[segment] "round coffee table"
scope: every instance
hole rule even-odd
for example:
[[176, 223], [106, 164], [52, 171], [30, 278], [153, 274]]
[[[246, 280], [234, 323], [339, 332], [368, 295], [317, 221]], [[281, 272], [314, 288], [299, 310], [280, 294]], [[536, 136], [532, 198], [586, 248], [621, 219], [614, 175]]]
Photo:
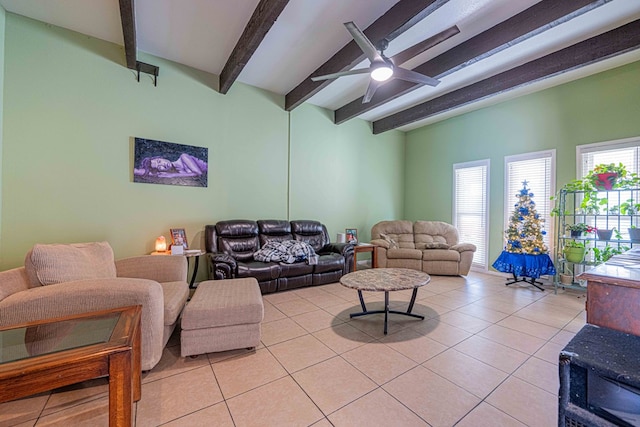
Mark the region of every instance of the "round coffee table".
[[[430, 282], [430, 276], [423, 272], [415, 270], [403, 268], [371, 268], [373, 269], [362, 270], [349, 273], [341, 277], [340, 282], [343, 286], [357, 290], [363, 312], [349, 314], [351, 318], [372, 314], [385, 313], [384, 326], [384, 334], [387, 334], [388, 313], [391, 313], [414, 317], [424, 320], [424, 316], [413, 314], [412, 311], [417, 294], [418, 288], [427, 284]], [[412, 296], [406, 313], [389, 309], [389, 291], [413, 289]], [[369, 311], [366, 307], [361, 291], [385, 292], [385, 309]]]

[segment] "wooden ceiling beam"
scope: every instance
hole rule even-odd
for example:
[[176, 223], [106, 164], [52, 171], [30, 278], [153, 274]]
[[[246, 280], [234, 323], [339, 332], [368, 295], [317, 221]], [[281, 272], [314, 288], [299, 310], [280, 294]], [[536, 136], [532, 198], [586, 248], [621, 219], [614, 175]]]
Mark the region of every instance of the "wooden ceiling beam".
[[[495, 54], [515, 44], [523, 41], [559, 24], [567, 21], [612, 0], [567, 0], [563, 1], [551, 0], [543, 0], [538, 3], [503, 22], [485, 31], [432, 59], [414, 68], [414, 71], [440, 79], [471, 64]], [[334, 123], [339, 124], [358, 116], [423, 86], [408, 82], [395, 79], [380, 87], [370, 102], [362, 104], [362, 97], [341, 107], [334, 111]]]
[[134, 0], [119, 0], [120, 13], [122, 25], [125, 51], [126, 64], [128, 69], [136, 69], [137, 57], [136, 35], [135, 24], [135, 15]]
[[443, 112], [493, 96], [541, 80], [565, 73], [633, 50], [640, 49], [640, 19], [623, 26], [573, 45], [530, 62], [415, 106], [379, 120], [373, 122], [373, 133], [377, 134], [419, 121]]
[[287, 5], [290, 0], [261, 0], [254, 11], [241, 36], [226, 63], [220, 75], [219, 93], [226, 94], [263, 40], [266, 35]]
[[[375, 44], [382, 38], [386, 38], [391, 41], [446, 3], [449, 0], [400, 0], [383, 15], [363, 31], [368, 38]], [[332, 82], [328, 80], [315, 82], [310, 77], [335, 73], [345, 71], [350, 69], [365, 58], [364, 54], [353, 40], [352, 40], [285, 96], [285, 109], [290, 112]]]

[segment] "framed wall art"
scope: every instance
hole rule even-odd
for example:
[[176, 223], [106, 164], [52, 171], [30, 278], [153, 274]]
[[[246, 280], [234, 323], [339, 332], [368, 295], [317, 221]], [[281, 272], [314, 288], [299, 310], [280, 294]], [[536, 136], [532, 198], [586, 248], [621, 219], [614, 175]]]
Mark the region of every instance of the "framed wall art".
[[208, 148], [185, 145], [140, 138], [135, 138], [134, 152], [133, 181], [140, 183], [203, 187], [208, 187]]

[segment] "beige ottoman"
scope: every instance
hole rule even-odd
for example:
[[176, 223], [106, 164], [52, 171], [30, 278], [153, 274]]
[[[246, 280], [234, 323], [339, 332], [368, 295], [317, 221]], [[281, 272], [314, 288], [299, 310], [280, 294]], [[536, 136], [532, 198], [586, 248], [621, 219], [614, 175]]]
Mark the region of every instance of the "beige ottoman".
[[244, 278], [242, 279], [216, 280], [203, 281], [199, 284], [192, 298], [187, 304], [182, 313], [181, 330], [181, 353], [183, 357], [211, 352], [216, 352], [234, 349], [255, 347], [259, 344], [261, 336], [261, 323], [264, 313], [262, 297], [258, 283], [255, 278]]

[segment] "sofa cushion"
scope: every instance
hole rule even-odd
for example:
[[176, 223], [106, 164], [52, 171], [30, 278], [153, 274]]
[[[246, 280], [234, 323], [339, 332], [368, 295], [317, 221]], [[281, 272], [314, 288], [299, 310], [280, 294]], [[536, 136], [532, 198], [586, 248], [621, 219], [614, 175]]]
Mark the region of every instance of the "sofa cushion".
[[173, 325], [177, 319], [185, 305], [189, 295], [189, 290], [184, 281], [179, 281], [177, 282], [168, 282], [160, 283], [162, 287], [164, 300], [164, 325], [166, 326]]
[[438, 242], [426, 242], [422, 243], [416, 243], [416, 248], [419, 249], [449, 249], [450, 245], [446, 243]]
[[338, 270], [342, 271], [344, 267], [345, 263], [344, 257], [339, 254], [333, 253], [329, 254], [320, 255], [318, 261], [317, 265], [314, 266], [314, 274], [338, 271]]
[[416, 244], [436, 242], [445, 243], [451, 246], [457, 244], [459, 240], [458, 231], [453, 225], [440, 221], [415, 221], [414, 226], [415, 240]]
[[261, 248], [270, 241], [281, 241], [294, 240], [291, 230], [291, 225], [289, 221], [283, 220], [257, 220], [260, 244]]
[[67, 244], [36, 244], [25, 258], [25, 267], [30, 280], [43, 285], [47, 285], [79, 280], [106, 278], [116, 278], [116, 270], [113, 251], [107, 242], [95, 242], [91, 243]]
[[460, 262], [460, 253], [454, 250], [432, 249], [427, 249], [422, 251], [423, 261], [451, 261]]
[[310, 265], [303, 261], [290, 264], [286, 264], [284, 263], [280, 264], [280, 269], [281, 269], [279, 278], [286, 278], [305, 275], [313, 273], [314, 265]]
[[422, 251], [417, 249], [400, 248], [396, 249], [388, 249], [386, 256], [389, 259], [400, 259], [404, 258], [411, 259], [422, 259]]
[[244, 262], [238, 262], [237, 277], [239, 278], [250, 277], [254, 277], [260, 282], [276, 279], [280, 276], [281, 269], [280, 265], [276, 263], [268, 263], [256, 261], [248, 261]]

